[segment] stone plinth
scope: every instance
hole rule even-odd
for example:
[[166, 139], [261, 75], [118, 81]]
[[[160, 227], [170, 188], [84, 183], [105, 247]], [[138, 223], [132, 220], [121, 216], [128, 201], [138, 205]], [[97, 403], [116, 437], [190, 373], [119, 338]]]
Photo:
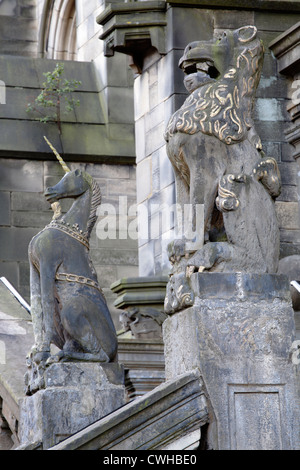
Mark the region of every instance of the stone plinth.
[[180, 374], [196, 368], [200, 369], [215, 416], [214, 436], [211, 443], [213, 448], [221, 450], [229, 449], [233, 450], [244, 449], [263, 450], [278, 449], [294, 449], [299, 448], [298, 410], [296, 380], [296, 369], [297, 365], [293, 364], [291, 350], [295, 335], [294, 317], [287, 278], [281, 275], [255, 274], [196, 273], [192, 275], [191, 281], [195, 296], [194, 306], [171, 315], [163, 324], [166, 367], [166, 379], [173, 378]]
[[125, 393], [123, 368], [118, 364], [78, 363], [61, 363], [53, 364], [45, 371], [45, 389], [39, 391], [33, 395], [22, 399], [20, 406], [20, 429], [19, 434], [21, 445], [25, 449], [40, 442], [40, 447], [45, 450], [119, 408], [125, 404]]

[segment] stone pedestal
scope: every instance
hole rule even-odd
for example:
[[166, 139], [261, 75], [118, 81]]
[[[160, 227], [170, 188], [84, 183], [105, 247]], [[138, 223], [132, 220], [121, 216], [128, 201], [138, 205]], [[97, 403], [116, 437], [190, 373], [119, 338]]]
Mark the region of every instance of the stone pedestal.
[[123, 368], [118, 364], [78, 363], [61, 363], [53, 364], [45, 371], [45, 388], [22, 400], [20, 406], [20, 427], [19, 434], [21, 446], [26, 449], [33, 445], [38, 446], [44, 450], [53, 446], [66, 438], [119, 408], [125, 404], [125, 393]]
[[211, 434], [211, 446], [216, 449], [246, 450], [299, 449], [299, 405], [297, 401], [296, 370], [297, 365], [293, 364], [292, 345], [295, 338], [295, 327], [287, 278], [281, 275], [255, 274], [196, 273], [191, 276], [191, 285], [195, 295], [194, 305], [169, 317], [163, 325], [166, 367], [166, 379], [173, 378], [189, 370], [200, 369], [213, 410], [215, 435]]
[[143, 277], [135, 277], [123, 278], [113, 283], [110, 288], [117, 296], [114, 304], [121, 312], [120, 318], [123, 328], [118, 334], [118, 357], [120, 362], [124, 364], [126, 389], [129, 401], [148, 392], [165, 381], [164, 366], [164, 347], [162, 337], [162, 324], [166, 316], [164, 312], [164, 301], [166, 293], [167, 276]]

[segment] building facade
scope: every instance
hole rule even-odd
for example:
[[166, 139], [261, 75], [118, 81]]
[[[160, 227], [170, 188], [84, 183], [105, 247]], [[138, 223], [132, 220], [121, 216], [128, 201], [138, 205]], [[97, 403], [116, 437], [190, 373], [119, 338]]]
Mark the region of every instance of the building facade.
[[[256, 96], [254, 121], [262, 142], [263, 152], [277, 160], [282, 180], [282, 192], [275, 202], [280, 231], [280, 265], [282, 270], [292, 278], [298, 275], [300, 250], [299, 180], [297, 159], [299, 152], [298, 126], [300, 94], [299, 35], [300, 5], [297, 0], [264, 0], [257, 2], [206, 0], [135, 1], [91, 0], [1, 0], [0, 5], [0, 223], [0, 276], [6, 277], [25, 299], [29, 300], [29, 268], [27, 252], [29, 240], [51, 220], [52, 212], [43, 195], [46, 188], [58, 182], [63, 172], [43, 138], [45, 134], [72, 169], [80, 166], [96, 178], [102, 193], [102, 211], [91, 238], [91, 256], [118, 330], [122, 329], [119, 317], [122, 308], [133, 305], [137, 298], [125, 303], [122, 295], [130, 290], [126, 278], [140, 278], [146, 287], [157, 280], [159, 290], [170, 269], [166, 246], [174, 238], [175, 216], [168, 209], [176, 203], [174, 174], [166, 152], [164, 132], [169, 119], [187, 97], [178, 63], [186, 46], [190, 42], [215, 38], [225, 30], [232, 30], [247, 25], [255, 26], [265, 48], [264, 65]], [[52, 71], [58, 62], [63, 62], [66, 78], [81, 80], [81, 85], [75, 93], [81, 105], [61, 117], [61, 135], [55, 123], [42, 123], [37, 120], [37, 115], [26, 111], [28, 103], [33, 101], [43, 87], [44, 73]], [[163, 377], [159, 376], [152, 376], [154, 386]], [[131, 354], [127, 344], [123, 344], [126, 354]], [[145, 289], [139, 284], [137, 291]], [[153, 368], [160, 369], [155, 361]]]

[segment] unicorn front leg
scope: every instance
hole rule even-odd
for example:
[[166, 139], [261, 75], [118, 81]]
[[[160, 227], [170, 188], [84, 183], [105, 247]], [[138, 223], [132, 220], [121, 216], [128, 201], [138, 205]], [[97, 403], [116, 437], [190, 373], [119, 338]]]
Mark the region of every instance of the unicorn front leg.
[[[32, 289], [34, 294], [32, 295], [36, 297], [36, 309], [33, 318], [36, 345], [35, 343], [35, 351], [33, 359], [36, 363], [47, 360], [50, 356], [50, 346], [54, 336], [54, 323], [55, 301], [54, 292], [56, 268], [46, 263], [41, 262], [40, 265], [39, 282], [40, 288], [35, 285], [37, 279], [34, 273]], [[37, 296], [38, 288], [40, 291], [40, 297]]]
[[30, 260], [30, 279], [31, 301], [31, 313], [33, 329], [35, 343], [32, 347], [31, 351], [31, 355], [35, 356], [41, 345], [43, 341], [43, 331], [42, 324], [43, 312], [41, 299], [41, 295], [40, 276], [38, 271]]

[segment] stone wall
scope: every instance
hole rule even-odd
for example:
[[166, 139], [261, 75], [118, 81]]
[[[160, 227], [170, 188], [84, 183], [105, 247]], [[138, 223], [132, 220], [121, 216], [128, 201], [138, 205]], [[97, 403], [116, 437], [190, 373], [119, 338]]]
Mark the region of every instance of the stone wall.
[[4, 54], [30, 56], [36, 56], [38, 37], [38, 26], [36, 6], [36, 0], [2, 0], [0, 3], [0, 54]]

